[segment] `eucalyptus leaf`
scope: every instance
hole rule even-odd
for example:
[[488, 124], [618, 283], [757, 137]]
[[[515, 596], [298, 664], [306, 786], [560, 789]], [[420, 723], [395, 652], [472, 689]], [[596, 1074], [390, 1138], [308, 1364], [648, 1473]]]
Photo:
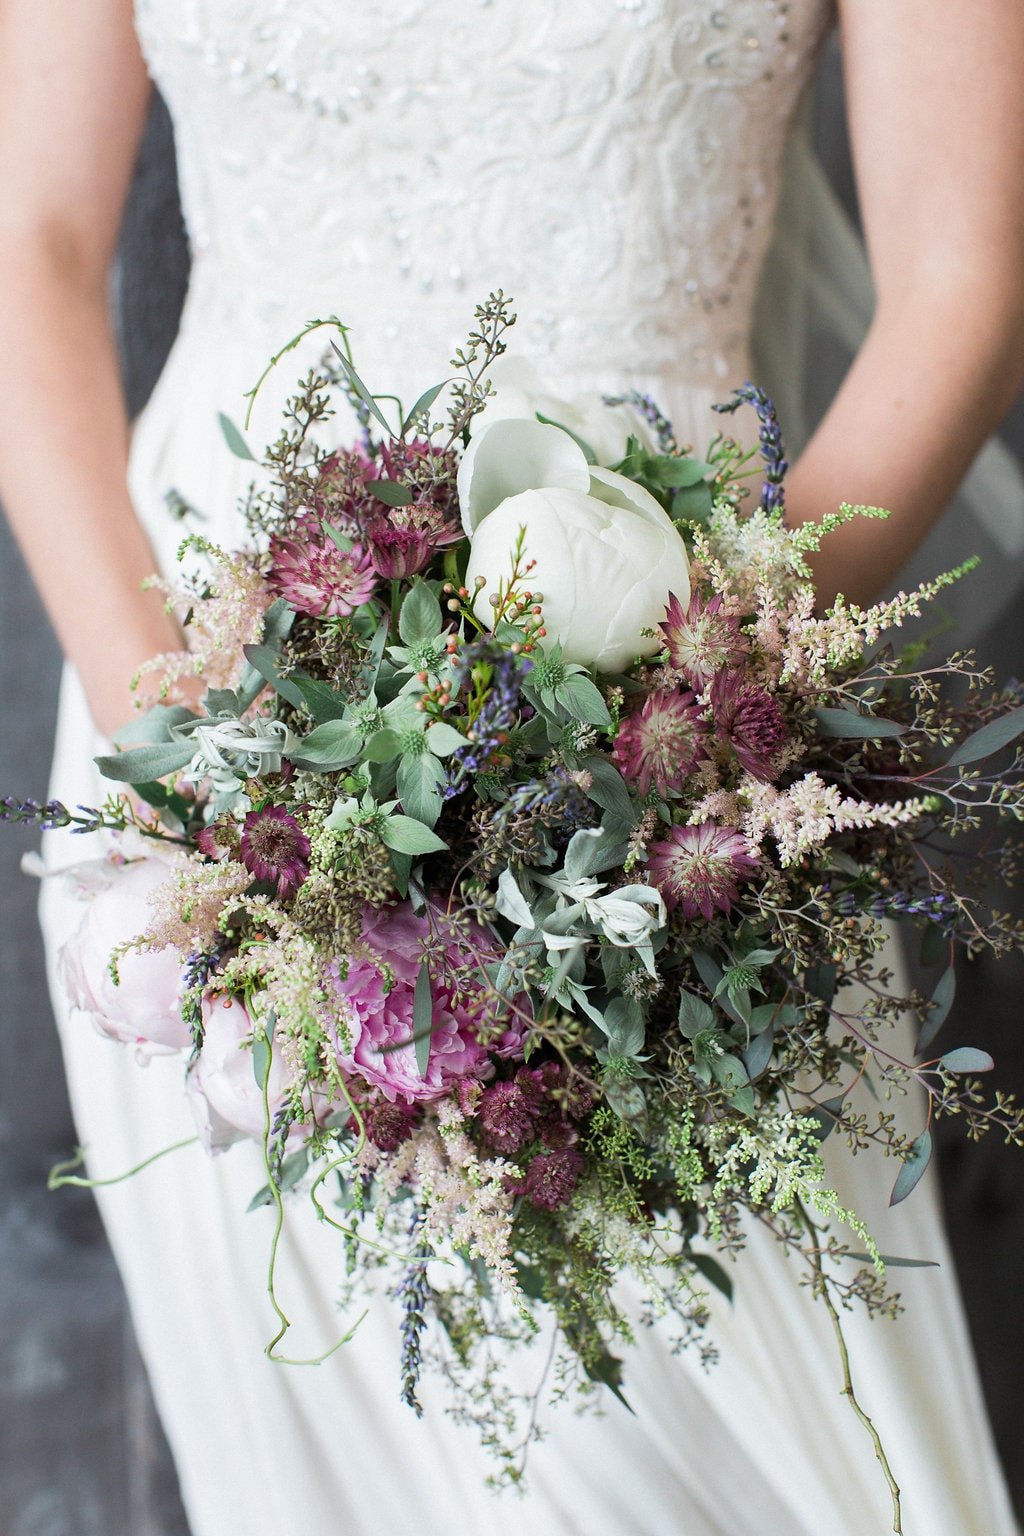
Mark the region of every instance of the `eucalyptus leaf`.
[[242, 648], [248, 662], [274, 689], [283, 698], [295, 708], [302, 708], [304, 704], [303, 694], [298, 686], [292, 681], [281, 676], [279, 669], [281, 659], [279, 655], [272, 647], [265, 645], [248, 645]]
[[[304, 1147], [286, 1157], [281, 1166], [281, 1177], [275, 1187], [278, 1193], [283, 1193], [295, 1186], [302, 1178], [308, 1169], [309, 1159], [308, 1150]], [[247, 1208], [247, 1212], [251, 1212], [261, 1207], [272, 1204], [274, 1200], [274, 1189], [269, 1185], [265, 1185], [254, 1195]]]
[[277, 648], [290, 632], [294, 623], [296, 615], [283, 598], [277, 598], [266, 611], [263, 624], [262, 643]]
[[691, 1253], [689, 1256], [693, 1263], [695, 1268], [731, 1302], [733, 1298], [733, 1285], [731, 1279], [719, 1262], [708, 1254]]
[[426, 1077], [429, 1065], [432, 1040], [433, 1018], [433, 1003], [428, 965], [425, 960], [420, 967], [414, 990], [413, 1011], [413, 1028], [417, 1068], [422, 1078]]
[[256, 1084], [262, 1091], [269, 1080], [272, 1058], [272, 1049], [269, 1034], [261, 1031], [254, 1036], [252, 1047], [252, 1066]]
[[890, 1196], [889, 1205], [894, 1206], [909, 1196], [923, 1175], [931, 1158], [932, 1148], [932, 1139], [930, 1131], [926, 1129], [913, 1142], [904, 1160]]
[[249, 448], [241, 431], [229, 417], [223, 412], [218, 412], [218, 421], [222, 434], [229, 449], [237, 458], [247, 461], [256, 462], [256, 457]]
[[445, 381], [433, 386], [422, 393], [406, 416], [401, 427], [401, 436], [407, 434], [417, 421], [428, 413], [439, 395], [445, 387]]
[[364, 481], [365, 490], [376, 499], [390, 507], [402, 507], [410, 505], [413, 499], [413, 493], [409, 487], [399, 482], [383, 479]]
[[763, 1073], [771, 1059], [774, 1043], [772, 1031], [768, 1029], [754, 1036], [749, 1047], [743, 1053], [744, 1064], [751, 1080], [755, 1080]]
[[956, 1074], [986, 1072], [994, 1069], [995, 1063], [992, 1057], [986, 1052], [974, 1047], [960, 1047], [945, 1053], [940, 1059], [939, 1065], [947, 1071]]
[[345, 374], [353, 390], [382, 428], [389, 439], [393, 435], [391, 426], [379, 408], [374, 398], [343, 351], [333, 342], [332, 347]]
[[945, 762], [947, 767], [959, 767], [979, 761], [1006, 747], [1024, 732], [1024, 705], [1021, 705], [982, 727], [957, 746]]
[[318, 724], [341, 719], [347, 709], [347, 701], [342, 695], [322, 681], [309, 677], [302, 673], [295, 673], [292, 679], [301, 696], [306, 708]]
[[636, 810], [623, 777], [611, 762], [595, 753], [581, 758], [580, 766], [591, 775], [592, 783], [586, 792], [589, 799], [627, 826], [632, 827], [636, 821]]
[[951, 963], [942, 974], [933, 991], [929, 1010], [917, 1040], [916, 1049], [917, 1055], [923, 1053], [935, 1039], [950, 1013], [955, 996], [956, 984], [955, 967]]
[[685, 489], [702, 481], [713, 472], [713, 467], [697, 459], [682, 455], [661, 455], [648, 459], [644, 469], [645, 476], [659, 486], [668, 489]]
[[836, 1127], [845, 1102], [844, 1097], [840, 1095], [823, 1102], [810, 1111], [806, 1118], [816, 1122], [818, 1142], [823, 1142]]
[[[938, 1261], [925, 1260], [882, 1254], [877, 1256], [886, 1267], [909, 1268], [941, 1267]], [[875, 1261], [874, 1256], [863, 1252], [849, 1251], [838, 1256], [857, 1262], [874, 1265]]]
[[887, 719], [861, 714], [852, 710], [829, 708], [813, 710], [821, 733], [825, 737], [843, 739], [880, 739], [902, 735], [906, 729], [902, 724]]
[[184, 768], [194, 756], [191, 744], [168, 743], [140, 747], [119, 754], [98, 756], [93, 760], [103, 776], [116, 782], [143, 783], [161, 779]]

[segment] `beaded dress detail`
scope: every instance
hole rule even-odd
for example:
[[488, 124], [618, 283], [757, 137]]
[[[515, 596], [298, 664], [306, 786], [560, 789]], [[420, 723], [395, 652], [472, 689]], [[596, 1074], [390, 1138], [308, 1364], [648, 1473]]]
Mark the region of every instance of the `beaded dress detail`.
[[[371, 387], [414, 396], [440, 378], [487, 291], [502, 287], [521, 317], [510, 338], [559, 391], [649, 389], [684, 438], [702, 445], [716, 427], [708, 407], [747, 377], [753, 301], [778, 202], [787, 137], [831, 17], [831, 0], [219, 0], [136, 0], [137, 24], [149, 67], [172, 112], [194, 269], [178, 341], [133, 439], [131, 490], [161, 561], [169, 567], [181, 532], [163, 504], [172, 487], [209, 515], [203, 531], [231, 541], [249, 470], [223, 448], [216, 412], [241, 417], [243, 396], [270, 356], [309, 319], [335, 313], [351, 327], [357, 366]], [[614, 1400], [582, 1419], [568, 1405], [541, 1412], [546, 1438], [531, 1450], [526, 1499], [492, 1496], [477, 1432], [448, 1418], [444, 1383], [424, 1381], [422, 1420], [399, 1402], [399, 1311], [381, 1287], [354, 1339], [316, 1371], [271, 1365], [261, 1353], [275, 1326], [263, 1287], [271, 1213], [245, 1208], [265, 1177], [254, 1145], [211, 1159], [194, 1146], [99, 1196], [158, 1403], [176, 1458], [194, 1536], [270, 1536], [299, 1528], [357, 1536], [437, 1536], [461, 1529], [510, 1536], [858, 1536], [886, 1529], [888, 1502], [868, 1440], [844, 1401], [827, 1317], [802, 1294], [778, 1246], [754, 1233], [736, 1271], [736, 1306], [710, 1300], [720, 1364], [705, 1373], [695, 1350], [676, 1352], [668, 1325], [639, 1326], [626, 1380], [633, 1416]], [[860, 1391], [889, 1423], [889, 1452], [910, 1500], [909, 1536], [1010, 1536], [1014, 1528], [985, 1421], [951, 1269], [908, 1271], [909, 1314], [896, 1325], [851, 1318], [848, 1330]], [[68, 1013], [55, 973], [52, 982], [79, 1131], [97, 1176], [126, 1168], [191, 1133], [180, 1060], [156, 1059], [145, 1070]], [[340, 1244], [300, 1200], [288, 1219], [280, 1291], [300, 1355], [317, 1355], [342, 1332]], [[889, 1251], [946, 1259], [935, 1193], [925, 1182], [894, 1227], [862, 1157], [842, 1193]], [[92, 731], [77, 680], [66, 675], [52, 791], [69, 802], [96, 803], [86, 747]], [[51, 961], [77, 913], [59, 880], [44, 886], [43, 920]], [[292, 358], [276, 372], [249, 437], [261, 447], [303, 360]], [[513, 1362], [516, 1385], [531, 1393], [545, 1374], [546, 1338]], [[82, 850], [53, 836], [51, 848], [72, 863]], [[502, 1409], [485, 1396], [475, 1407], [483, 1422]]]

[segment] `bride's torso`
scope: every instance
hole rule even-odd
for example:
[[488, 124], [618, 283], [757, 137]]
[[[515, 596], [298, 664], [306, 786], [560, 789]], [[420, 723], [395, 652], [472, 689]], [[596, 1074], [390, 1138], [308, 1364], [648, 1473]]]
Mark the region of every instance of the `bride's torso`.
[[[539, 364], [557, 389], [651, 387], [684, 427], [747, 374], [750, 324], [757, 279], [773, 226], [787, 134], [831, 15], [832, 0], [392, 0], [381, 6], [339, 0], [136, 0], [137, 21], [147, 60], [174, 118], [183, 206], [193, 251], [192, 280], [176, 354], [145, 428], [166, 447], [168, 435], [205, 434], [218, 406], [237, 412], [236, 396], [270, 353], [314, 315], [337, 314], [352, 328], [357, 363], [375, 390], [415, 391], [437, 381], [488, 290], [502, 287], [518, 309], [515, 348]], [[153, 462], [153, 442], [143, 476], [181, 471], [177, 452]], [[207, 500], [203, 485], [178, 486]]]

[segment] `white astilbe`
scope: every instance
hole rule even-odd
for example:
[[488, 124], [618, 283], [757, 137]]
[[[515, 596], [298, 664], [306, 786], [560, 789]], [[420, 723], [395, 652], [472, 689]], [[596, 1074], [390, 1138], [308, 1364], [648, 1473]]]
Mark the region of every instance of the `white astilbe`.
[[168, 946], [173, 947], [184, 961], [191, 954], [206, 952], [210, 949], [221, 926], [225, 908], [237, 906], [239, 896], [251, 885], [252, 876], [241, 863], [231, 860], [215, 863], [200, 863], [182, 856], [181, 864], [169, 867], [167, 879], [149, 894], [150, 919], [138, 939], [129, 947], [144, 950], [158, 950]]
[[783, 867], [797, 863], [803, 855], [824, 845], [836, 832], [882, 826], [893, 828], [912, 824], [926, 813], [927, 801], [921, 797], [894, 803], [875, 803], [844, 796], [836, 786], [827, 784], [816, 772], [809, 772], [784, 791], [747, 777], [740, 793], [747, 806], [741, 818], [742, 829], [752, 847], [760, 847], [768, 833], [775, 840]]

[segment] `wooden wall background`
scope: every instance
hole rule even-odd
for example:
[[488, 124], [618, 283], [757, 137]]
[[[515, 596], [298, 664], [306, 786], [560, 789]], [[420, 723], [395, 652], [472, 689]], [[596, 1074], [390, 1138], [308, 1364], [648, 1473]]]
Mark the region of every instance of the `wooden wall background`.
[[[19, 875], [18, 860], [32, 839], [6, 827], [0, 836], [0, 1533], [4, 1536], [189, 1536], [172, 1466], [153, 1410], [117, 1275], [90, 1195], [82, 1192], [45, 1193], [47, 1169], [75, 1144], [40, 962], [32, 887]], [[1024, 1155], [992, 1143], [966, 1148], [954, 1125], [944, 1139], [944, 1178], [951, 1231], [992, 1417], [1020, 1508], [1024, 1511], [1024, 1475], [1019, 1456], [1019, 1384], [1024, 1374], [1024, 1330], [1020, 1325], [1017, 1278], [1024, 1255]], [[188, 271], [174, 177], [172, 136], [166, 113], [157, 101], [149, 124], [122, 241], [118, 299], [127, 391], [134, 410], [145, 401], [173, 335]], [[40, 794], [46, 786], [59, 657], [6, 529], [0, 528], [0, 793]], [[997, 1054], [1001, 1087], [1024, 1091], [1024, 1042], [1019, 1031], [1024, 964], [1019, 958], [995, 974], [991, 965], [978, 964], [961, 990], [959, 1039], [971, 1040], [973, 1020], [984, 1020], [984, 1039]], [[838, 52], [833, 48], [824, 59], [817, 100], [817, 131], [822, 154], [844, 196], [852, 202], [852, 185], [841, 114]], [[1024, 671], [1024, 632], [1015, 612], [990, 636], [985, 655], [998, 658], [1004, 674]], [[1008, 426], [1019, 451], [1024, 452], [1024, 408], [1018, 406]]]

